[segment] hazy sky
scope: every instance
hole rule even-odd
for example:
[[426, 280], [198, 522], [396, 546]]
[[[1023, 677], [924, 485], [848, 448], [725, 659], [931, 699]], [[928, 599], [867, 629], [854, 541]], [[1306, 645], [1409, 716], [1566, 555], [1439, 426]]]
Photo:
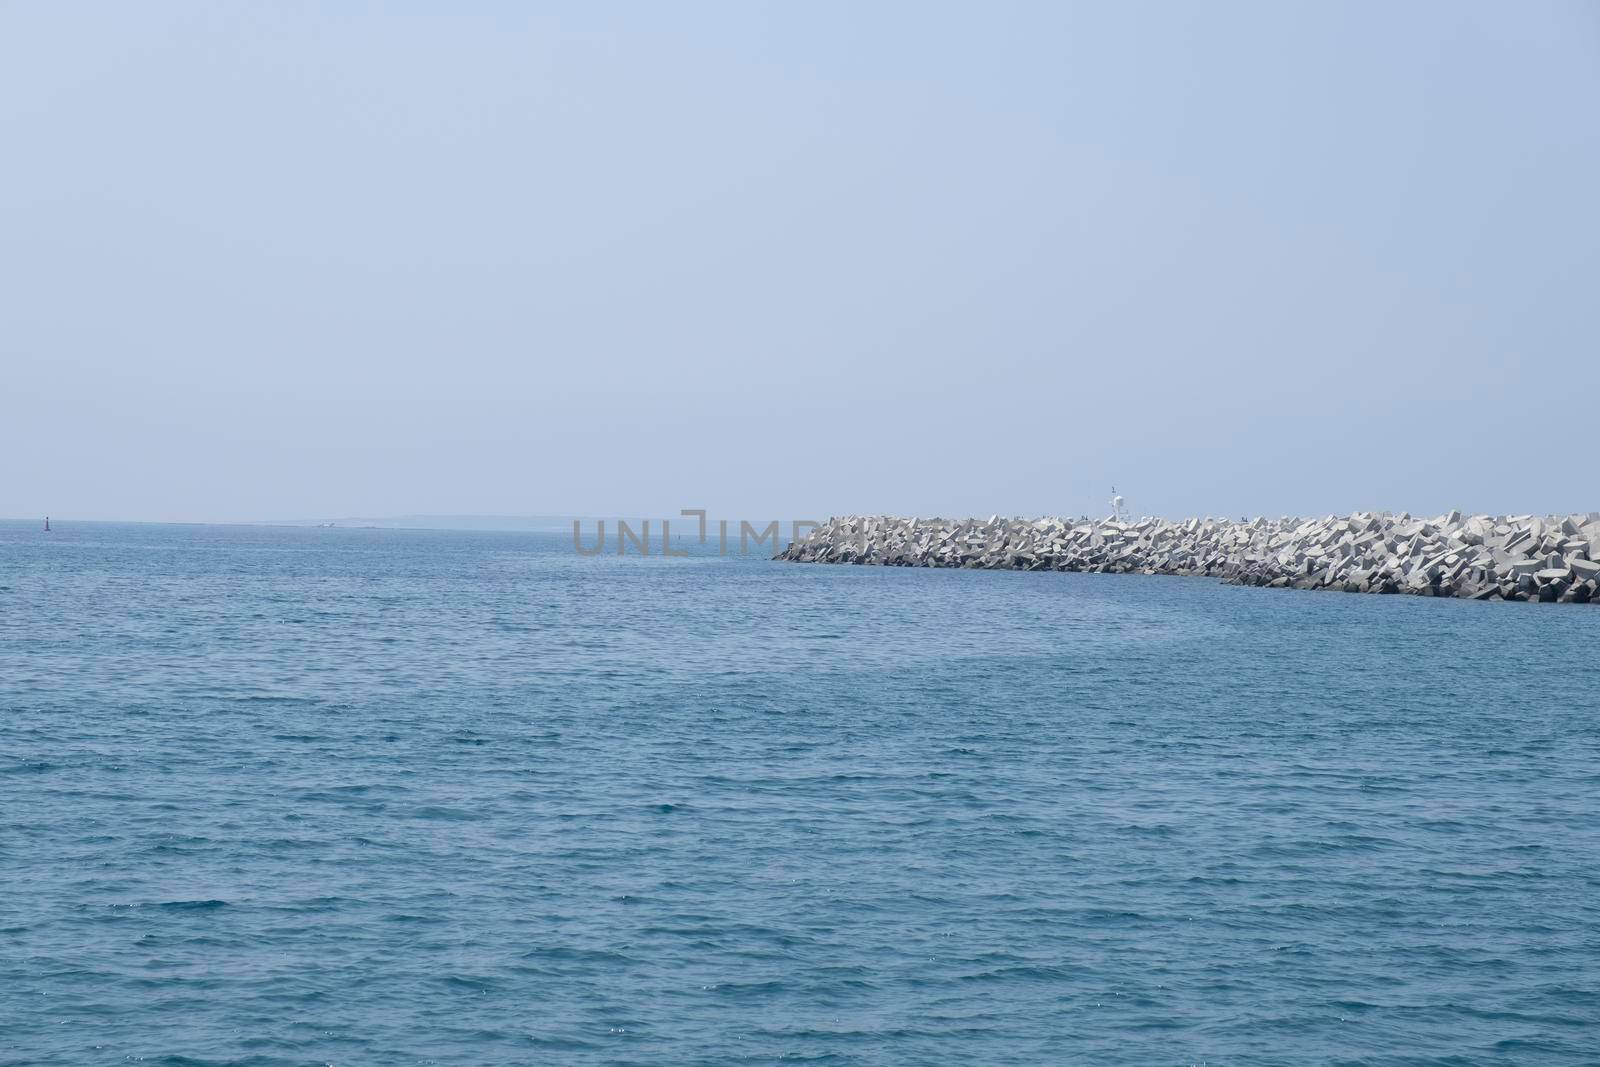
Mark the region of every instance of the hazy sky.
[[669, 515], [692, 505], [751, 519], [868, 511], [953, 515], [1099, 512], [1114, 481], [1136, 511], [1170, 515], [1316, 513], [1363, 508], [1588, 511], [1600, 504], [1600, 6], [1594, 3], [598, 4], [84, 4], [0, 3], [0, 516], [231, 520], [414, 513]]

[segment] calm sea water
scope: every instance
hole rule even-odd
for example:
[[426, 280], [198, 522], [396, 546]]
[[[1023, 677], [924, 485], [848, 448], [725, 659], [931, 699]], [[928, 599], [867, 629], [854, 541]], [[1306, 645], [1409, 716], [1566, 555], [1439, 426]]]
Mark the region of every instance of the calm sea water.
[[20, 1064], [750, 1064], [1482, 1062], [1597, 1063], [1600, 1049], [1600, 610], [1242, 589], [1197, 579], [823, 567], [743, 559], [578, 558], [559, 535], [67, 524], [47, 536], [30, 524], [0, 525], [0, 1062]]

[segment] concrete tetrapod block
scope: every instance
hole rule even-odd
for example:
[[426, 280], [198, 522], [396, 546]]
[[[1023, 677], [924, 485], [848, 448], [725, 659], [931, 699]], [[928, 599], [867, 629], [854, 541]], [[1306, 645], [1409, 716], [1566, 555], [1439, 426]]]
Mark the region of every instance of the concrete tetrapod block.
[[1562, 518], [1463, 516], [1457, 512], [1426, 520], [1371, 512], [1307, 519], [1183, 520], [1143, 519], [1131, 522], [1042, 519], [947, 520], [860, 516], [834, 518], [778, 555], [787, 560], [905, 566], [1038, 569], [1205, 576], [1243, 585], [1409, 593], [1414, 595], [1520, 599], [1557, 597], [1566, 602], [1593, 602], [1600, 581], [1600, 531], [1595, 514]]

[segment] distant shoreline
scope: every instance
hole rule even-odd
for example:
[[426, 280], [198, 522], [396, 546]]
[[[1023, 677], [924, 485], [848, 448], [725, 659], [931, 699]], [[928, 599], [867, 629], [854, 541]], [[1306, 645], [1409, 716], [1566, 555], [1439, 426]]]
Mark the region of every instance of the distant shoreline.
[[[81, 524], [174, 526], [246, 528], [250, 527], [312, 529], [316, 528], [480, 532], [569, 532], [576, 516], [530, 516], [408, 515], [385, 517], [347, 517], [332, 519], [201, 520], [178, 519], [75, 518], [69, 515], [61, 516], [51, 513], [51, 523], [56, 526]], [[43, 522], [43, 517], [0, 517], [0, 525], [33, 525]], [[583, 521], [595, 521], [587, 517], [581, 517]]]

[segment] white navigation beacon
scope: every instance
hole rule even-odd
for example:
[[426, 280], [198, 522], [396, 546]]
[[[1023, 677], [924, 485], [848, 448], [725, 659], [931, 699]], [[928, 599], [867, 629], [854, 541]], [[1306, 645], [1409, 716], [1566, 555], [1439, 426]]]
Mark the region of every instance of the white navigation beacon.
[[1112, 518], [1119, 522], [1125, 521], [1124, 509], [1125, 501], [1123, 497], [1117, 493], [1115, 486], [1113, 486], [1111, 500]]

